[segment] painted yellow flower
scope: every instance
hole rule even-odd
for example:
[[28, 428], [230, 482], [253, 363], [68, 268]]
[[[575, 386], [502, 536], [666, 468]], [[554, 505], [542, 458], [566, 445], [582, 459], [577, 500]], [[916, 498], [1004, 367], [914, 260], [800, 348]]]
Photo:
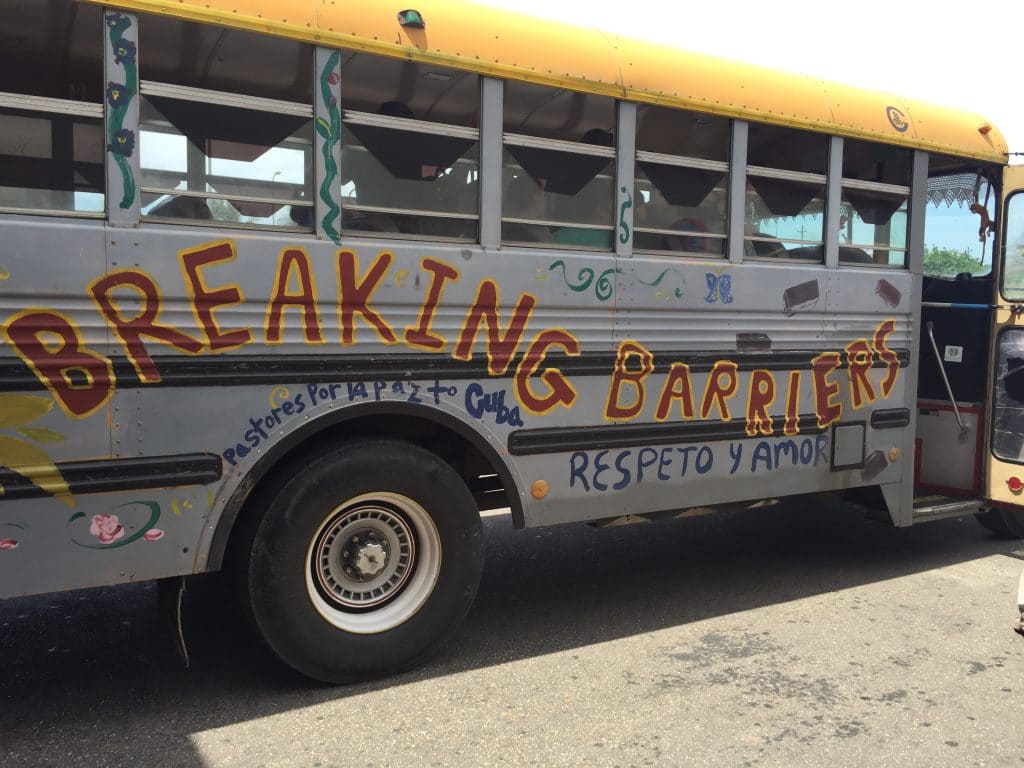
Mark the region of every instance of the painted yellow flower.
[[[25, 426], [52, 410], [53, 401], [49, 398], [32, 395], [5, 393], [0, 395], [0, 429], [13, 430], [18, 436], [0, 434], [0, 467], [5, 467], [30, 480], [43, 490], [53, 495], [69, 506], [74, 506], [74, 501], [64, 477], [47, 452], [29, 441], [42, 442], [64, 441], [64, 436], [47, 428]], [[0, 482], [0, 496], [4, 495], [4, 488]]]

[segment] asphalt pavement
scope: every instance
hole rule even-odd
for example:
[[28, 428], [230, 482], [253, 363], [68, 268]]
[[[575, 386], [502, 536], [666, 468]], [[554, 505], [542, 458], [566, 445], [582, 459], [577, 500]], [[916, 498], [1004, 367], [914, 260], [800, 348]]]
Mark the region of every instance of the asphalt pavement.
[[392, 766], [913, 766], [1024, 766], [1024, 639], [1012, 632], [1024, 543], [996, 539], [969, 517], [898, 530], [864, 519], [850, 507], [819, 503], [597, 530], [581, 524], [515, 532], [507, 514], [486, 517], [486, 568], [476, 604], [449, 649], [427, 666], [392, 679], [342, 688], [309, 683], [283, 668], [253, 639], [216, 576], [192, 580], [185, 598], [185, 627], [193, 664], [184, 670], [157, 612], [155, 587], [138, 584], [0, 602], [0, 766], [74, 766], [354, 768]]

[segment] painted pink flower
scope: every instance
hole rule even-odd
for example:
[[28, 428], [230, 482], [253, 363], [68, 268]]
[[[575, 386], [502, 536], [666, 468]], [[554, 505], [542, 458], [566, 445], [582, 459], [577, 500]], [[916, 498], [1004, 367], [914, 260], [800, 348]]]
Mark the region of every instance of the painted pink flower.
[[163, 530], [153, 528], [143, 534], [143, 539], [148, 542], [153, 542], [158, 540], [162, 538], [165, 534]]
[[336, 85], [340, 80], [340, 75], [336, 72], [332, 71], [328, 76], [328, 82], [332, 85]]
[[106, 515], [102, 514], [93, 516], [92, 522], [90, 528], [90, 533], [98, 538], [101, 544], [109, 544], [123, 537], [124, 533], [124, 529], [116, 515]]
[[0, 550], [11, 550], [17, 548], [18, 544], [17, 540], [10, 538], [6, 538], [4, 539], [0, 539]]

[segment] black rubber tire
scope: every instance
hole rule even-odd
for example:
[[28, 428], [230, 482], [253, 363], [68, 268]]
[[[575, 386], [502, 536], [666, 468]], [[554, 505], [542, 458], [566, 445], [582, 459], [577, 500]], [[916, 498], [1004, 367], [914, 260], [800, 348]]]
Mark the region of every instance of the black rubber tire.
[[[424, 448], [397, 440], [368, 439], [338, 444], [308, 461], [264, 497], [263, 508], [244, 530], [235, 554], [236, 574], [244, 606], [260, 636], [275, 655], [302, 674], [327, 683], [347, 683], [394, 674], [418, 665], [437, 652], [458, 627], [471, 606], [479, 584], [483, 561], [481, 520], [471, 493], [456, 472], [445, 462]], [[393, 628], [370, 635], [347, 631], [327, 621], [314, 605], [307, 588], [308, 551], [317, 531], [337, 507], [350, 499], [373, 492], [397, 493], [417, 503], [429, 514], [440, 538], [440, 566], [433, 588], [417, 612]]]
[[1024, 538], [1024, 511], [993, 507], [987, 511], [975, 515], [980, 524], [1001, 538], [1016, 539]]

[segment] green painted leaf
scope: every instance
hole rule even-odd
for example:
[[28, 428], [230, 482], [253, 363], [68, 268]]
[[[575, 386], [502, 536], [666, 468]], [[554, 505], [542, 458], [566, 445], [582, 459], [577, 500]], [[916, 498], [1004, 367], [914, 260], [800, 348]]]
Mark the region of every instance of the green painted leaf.
[[38, 442], [62, 442], [66, 440], [65, 436], [47, 428], [27, 427], [23, 427], [16, 430], [22, 435]]
[[329, 123], [323, 118], [318, 117], [316, 121], [317, 132], [325, 139], [332, 139], [332, 134]]

